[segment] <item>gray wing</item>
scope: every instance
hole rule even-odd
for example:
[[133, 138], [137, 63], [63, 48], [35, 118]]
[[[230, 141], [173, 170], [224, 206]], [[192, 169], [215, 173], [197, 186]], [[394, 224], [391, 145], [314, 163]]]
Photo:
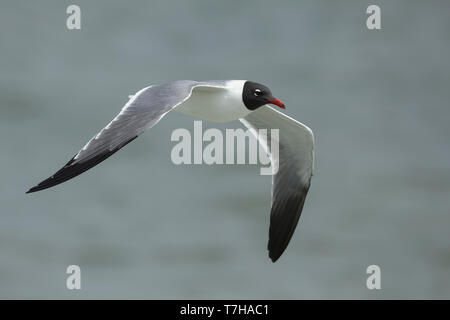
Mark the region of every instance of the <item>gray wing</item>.
[[[189, 98], [194, 87], [201, 86], [207, 86], [209, 84], [186, 80], [182, 80], [165, 84], [147, 87], [137, 92], [128, 102], [117, 116], [82, 148], [65, 166], [50, 177], [29, 190], [27, 193], [38, 191], [51, 187], [66, 181], [95, 166], [119, 150], [133, 140], [147, 129], [153, 126], [168, 112]], [[213, 86], [218, 86], [215, 82]]]
[[[240, 120], [245, 126], [249, 128], [258, 139], [260, 143], [269, 153], [271, 159], [272, 169], [277, 168], [272, 179], [272, 204], [270, 217], [269, 238], [268, 246], [269, 256], [274, 262], [279, 258], [286, 248], [294, 232], [303, 208], [306, 195], [309, 189], [311, 177], [313, 173], [314, 151], [314, 140], [312, 131], [307, 127], [299, 122], [268, 106], [263, 106]], [[271, 147], [267, 142], [264, 135], [258, 136], [257, 129], [279, 129], [279, 146], [278, 159], [271, 151]]]

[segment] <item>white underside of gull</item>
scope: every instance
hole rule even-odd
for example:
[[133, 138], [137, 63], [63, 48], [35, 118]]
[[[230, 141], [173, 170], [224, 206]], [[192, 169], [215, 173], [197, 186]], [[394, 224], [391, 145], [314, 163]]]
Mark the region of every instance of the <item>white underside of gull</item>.
[[215, 122], [227, 122], [240, 119], [247, 115], [252, 111], [245, 107], [242, 97], [242, 92], [245, 80], [232, 80], [227, 82], [225, 87], [221, 88], [210, 86], [200, 85], [193, 88], [190, 97], [184, 101], [173, 110], [176, 111], [210, 121]]

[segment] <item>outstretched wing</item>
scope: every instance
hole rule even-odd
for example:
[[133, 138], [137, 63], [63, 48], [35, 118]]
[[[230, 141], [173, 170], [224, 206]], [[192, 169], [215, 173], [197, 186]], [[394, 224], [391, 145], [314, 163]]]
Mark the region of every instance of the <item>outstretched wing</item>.
[[189, 98], [194, 87], [201, 86], [209, 86], [206, 84], [194, 81], [182, 80], [160, 85], [147, 87], [137, 92], [128, 102], [117, 116], [82, 148], [65, 166], [50, 177], [29, 190], [27, 193], [35, 192], [41, 190], [51, 187], [66, 181], [95, 166], [119, 150], [133, 140], [147, 129], [153, 126], [168, 112]]
[[[313, 173], [314, 149], [314, 140], [312, 131], [307, 127], [299, 122], [268, 106], [263, 106], [248, 115], [240, 121], [254, 133], [263, 147], [267, 150], [270, 156], [273, 169], [278, 168], [272, 179], [272, 205], [270, 217], [269, 240], [268, 244], [269, 256], [274, 262], [279, 258], [286, 248], [294, 232], [303, 208], [306, 195], [309, 189], [311, 177]], [[258, 129], [279, 129], [279, 144], [278, 160], [271, 151], [271, 147], [263, 135], [258, 137], [257, 133]]]

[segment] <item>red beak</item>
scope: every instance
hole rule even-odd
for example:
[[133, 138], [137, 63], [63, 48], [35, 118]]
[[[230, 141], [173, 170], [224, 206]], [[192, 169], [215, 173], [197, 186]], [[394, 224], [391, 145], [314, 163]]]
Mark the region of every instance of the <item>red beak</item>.
[[268, 102], [277, 106], [283, 109], [287, 109], [286, 108], [284, 104], [281, 100], [274, 98], [269, 100], [268, 101]]

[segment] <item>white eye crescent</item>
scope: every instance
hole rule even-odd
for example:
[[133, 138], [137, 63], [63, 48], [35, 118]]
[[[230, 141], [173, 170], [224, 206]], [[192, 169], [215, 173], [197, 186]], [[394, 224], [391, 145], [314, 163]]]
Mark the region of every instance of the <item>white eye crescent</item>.
[[255, 89], [254, 94], [256, 96], [258, 96], [262, 94], [262, 91], [259, 89]]

